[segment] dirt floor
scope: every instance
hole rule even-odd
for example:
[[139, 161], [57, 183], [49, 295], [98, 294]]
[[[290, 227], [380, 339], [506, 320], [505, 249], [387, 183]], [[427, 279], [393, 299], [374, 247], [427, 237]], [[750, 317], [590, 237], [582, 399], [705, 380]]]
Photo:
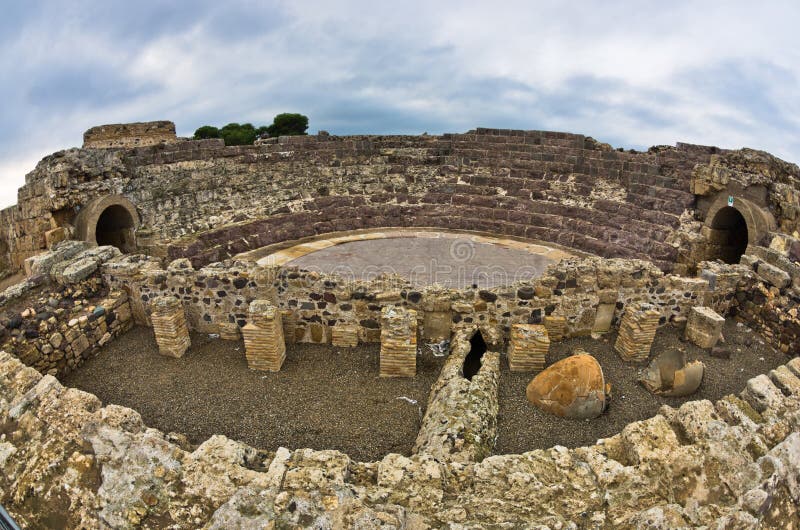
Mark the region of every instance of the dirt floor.
[[[222, 434], [267, 451], [283, 446], [291, 448], [340, 449], [359, 461], [378, 460], [391, 451], [409, 455], [421, 421], [418, 407], [398, 398], [404, 396], [418, 401], [424, 412], [430, 387], [437, 377], [444, 360], [425, 355], [418, 358], [418, 376], [413, 379], [379, 379], [377, 343], [348, 350], [309, 344], [288, 345], [287, 358], [281, 373], [248, 371], [241, 342], [224, 341], [193, 333], [193, 346], [181, 360], [158, 355], [151, 329], [138, 327], [106, 346], [78, 370], [64, 377], [62, 383], [94, 393], [104, 402], [131, 407], [140, 412], [148, 425], [167, 432], [184, 433], [194, 445], [214, 434]], [[652, 352], [685, 347], [689, 359], [701, 359], [707, 367], [701, 391], [687, 398], [662, 398], [650, 394], [634, 380], [640, 365], [622, 362], [613, 350], [614, 332], [597, 340], [586, 337], [552, 343], [548, 365], [581, 348], [596, 356], [613, 391], [609, 410], [597, 419], [580, 421], [560, 418], [540, 411], [526, 400], [525, 389], [532, 374], [509, 372], [504, 357], [501, 371], [497, 453], [517, 453], [558, 444], [570, 447], [591, 444], [598, 439], [619, 433], [627, 423], [653, 416], [663, 403], [676, 407], [690, 399], [714, 399], [743, 390], [746, 380], [786, 361], [786, 357], [763, 343], [759, 335], [729, 320], [725, 328], [726, 345], [734, 351], [730, 359], [719, 359], [679, 339], [682, 333], [668, 325], [659, 331]]]
[[664, 403], [676, 408], [686, 401], [703, 399], [716, 400], [728, 394], [740, 392], [748, 379], [767, 372], [788, 360], [786, 356], [767, 345], [760, 336], [746, 327], [729, 319], [724, 328], [725, 346], [732, 348], [731, 359], [715, 358], [690, 343], [681, 342], [678, 330], [670, 325], [660, 328], [651, 351], [651, 359], [656, 353], [672, 349], [684, 348], [689, 360], [699, 359], [705, 363], [706, 368], [702, 385], [694, 395], [684, 398], [666, 398], [653, 395], [636, 382], [636, 372], [648, 363], [639, 365], [623, 362], [613, 350], [616, 333], [610, 333], [597, 340], [588, 337], [571, 339], [551, 344], [548, 365], [572, 354], [578, 347], [595, 356], [602, 366], [605, 378], [612, 386], [612, 399], [606, 413], [594, 420], [570, 420], [547, 414], [527, 402], [525, 388], [532, 378], [531, 374], [509, 372], [506, 357], [502, 363], [499, 392], [500, 396], [500, 413], [498, 417], [498, 439], [496, 454], [517, 453], [559, 445], [574, 447], [593, 444], [596, 440], [617, 434], [630, 422], [652, 417]]
[[418, 358], [417, 377], [392, 379], [378, 378], [379, 344], [363, 345], [353, 349], [307, 344], [288, 345], [287, 358], [280, 373], [250, 371], [247, 367], [242, 343], [209, 338], [205, 335], [192, 334], [192, 347], [181, 359], [159, 356], [151, 328], [137, 327], [109, 344], [77, 370], [62, 378], [63, 383], [95, 394], [104, 402], [127, 406], [140, 412], [146, 424], [166, 432], [184, 433], [192, 444], [198, 444], [214, 434], [222, 434], [264, 450], [274, 450], [281, 446], [290, 448], [339, 449], [357, 460], [368, 461], [379, 459], [391, 452], [409, 455], [420, 425], [420, 412], [417, 406], [396, 398], [403, 396], [416, 400], [424, 411], [431, 386], [438, 376], [443, 361], [427, 356]]

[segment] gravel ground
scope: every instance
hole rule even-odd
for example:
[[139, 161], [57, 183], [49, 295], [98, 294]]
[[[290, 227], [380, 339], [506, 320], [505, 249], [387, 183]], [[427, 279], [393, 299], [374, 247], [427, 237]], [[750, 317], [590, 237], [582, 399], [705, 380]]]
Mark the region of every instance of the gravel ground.
[[506, 359], [502, 364], [499, 390], [500, 398], [500, 413], [498, 419], [498, 441], [496, 452], [500, 454], [517, 453], [559, 445], [574, 447], [593, 444], [597, 439], [616, 435], [630, 422], [652, 417], [664, 403], [676, 408], [686, 401], [703, 399], [716, 400], [728, 394], [740, 392], [748, 379], [766, 372], [787, 361], [787, 357], [764, 343], [761, 336], [729, 319], [725, 325], [723, 335], [733, 352], [730, 359], [715, 358], [692, 344], [680, 341], [682, 334], [673, 326], [664, 326], [659, 331], [652, 349], [651, 360], [656, 353], [670, 349], [684, 348], [689, 360], [701, 359], [706, 367], [702, 385], [694, 395], [683, 398], [667, 398], [653, 395], [636, 382], [637, 371], [648, 363], [636, 364], [623, 362], [613, 350], [616, 333], [609, 333], [597, 341], [588, 337], [571, 339], [552, 344], [547, 360], [549, 364], [568, 356], [577, 348], [581, 348], [595, 356], [602, 366], [605, 378], [612, 386], [612, 400], [606, 413], [594, 420], [570, 420], [551, 415], [541, 411], [527, 401], [525, 393], [526, 386], [532, 378], [531, 374], [509, 372]]
[[137, 327], [109, 344], [77, 370], [62, 378], [62, 383], [96, 394], [103, 402], [127, 406], [140, 412], [146, 424], [166, 432], [184, 433], [192, 444], [198, 444], [214, 434], [222, 434], [268, 452], [282, 446], [291, 448], [338, 449], [361, 461], [376, 460], [391, 452], [409, 455], [420, 425], [419, 407], [397, 398], [402, 395], [417, 400], [424, 411], [431, 386], [438, 376], [443, 361], [427, 356], [418, 358], [417, 378], [379, 379], [378, 344], [370, 344], [351, 349], [340, 349], [322, 345], [304, 344], [287, 345], [287, 358], [280, 373], [250, 371], [247, 367], [242, 343], [209, 338], [201, 334], [192, 334], [192, 347], [181, 359], [159, 356], [151, 328]]

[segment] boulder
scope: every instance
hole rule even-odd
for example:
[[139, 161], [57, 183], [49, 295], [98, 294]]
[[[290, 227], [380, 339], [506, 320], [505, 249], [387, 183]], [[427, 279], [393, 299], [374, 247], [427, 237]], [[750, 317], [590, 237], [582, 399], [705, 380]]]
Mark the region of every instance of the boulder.
[[603, 412], [606, 406], [606, 386], [601, 366], [593, 356], [582, 352], [556, 362], [533, 378], [527, 386], [526, 393], [528, 400], [540, 409], [558, 416], [576, 419], [595, 418]]
[[639, 382], [649, 391], [654, 394], [670, 397], [678, 397], [687, 396], [695, 392], [699, 387], [702, 381], [704, 373], [704, 364], [700, 361], [693, 361], [687, 363], [685, 353], [675, 350], [671, 350], [658, 355], [639, 375]]

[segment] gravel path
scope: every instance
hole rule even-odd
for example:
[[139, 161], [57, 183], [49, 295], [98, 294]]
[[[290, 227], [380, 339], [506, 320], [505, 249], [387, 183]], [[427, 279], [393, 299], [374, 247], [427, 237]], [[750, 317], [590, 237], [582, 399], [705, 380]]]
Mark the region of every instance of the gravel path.
[[571, 354], [577, 348], [581, 348], [595, 356], [602, 366], [605, 378], [612, 386], [612, 400], [606, 413], [594, 420], [570, 420], [551, 415], [541, 411], [527, 401], [525, 394], [526, 386], [533, 376], [526, 373], [513, 373], [508, 370], [507, 359], [503, 359], [500, 380], [500, 414], [498, 418], [498, 440], [496, 454], [517, 453], [559, 445], [574, 447], [593, 444], [597, 439], [616, 435], [630, 422], [652, 417], [664, 403], [676, 408], [686, 401], [703, 399], [716, 400], [728, 394], [740, 392], [748, 379], [767, 372], [788, 360], [786, 356], [766, 345], [761, 336], [729, 319], [723, 331], [727, 346], [732, 347], [733, 353], [730, 359], [715, 358], [690, 343], [681, 342], [678, 330], [671, 326], [662, 327], [659, 331], [652, 349], [651, 360], [656, 353], [670, 349], [685, 348], [688, 360], [701, 359], [706, 365], [703, 383], [697, 393], [685, 398], [666, 398], [653, 395], [636, 382], [637, 371], [647, 363], [639, 365], [623, 362], [613, 350], [616, 333], [611, 333], [596, 341], [588, 337], [571, 339], [552, 344], [547, 360], [548, 365]]
[[247, 367], [242, 343], [209, 338], [201, 334], [192, 334], [192, 347], [181, 359], [159, 356], [151, 328], [137, 327], [109, 344], [80, 368], [64, 377], [62, 383], [96, 394], [104, 403], [114, 403], [132, 408], [141, 413], [146, 424], [166, 432], [185, 433], [191, 443], [198, 444], [214, 434], [222, 434], [264, 450], [274, 450], [281, 446], [292, 448], [337, 449], [360, 461], [376, 460], [391, 452], [409, 455], [421, 423], [418, 407], [396, 397], [403, 396], [417, 400], [424, 411], [431, 385], [436, 380], [443, 362], [428, 356], [418, 358], [417, 377], [392, 379], [378, 378], [378, 344], [369, 344], [350, 349], [310, 344], [287, 345], [287, 358], [280, 373], [250, 371]]

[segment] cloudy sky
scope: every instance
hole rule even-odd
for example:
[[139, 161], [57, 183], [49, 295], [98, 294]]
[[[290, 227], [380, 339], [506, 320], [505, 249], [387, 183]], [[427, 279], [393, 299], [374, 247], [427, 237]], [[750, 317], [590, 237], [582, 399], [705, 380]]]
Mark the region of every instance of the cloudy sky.
[[682, 141], [735, 148], [745, 146], [765, 149], [789, 161], [800, 162], [800, 1], [595, 1], [388, 1], [211, 1], [173, 2], [0, 0], [0, 207], [14, 203], [25, 176], [45, 154], [82, 143], [82, 131], [97, 124], [166, 119], [176, 122], [179, 135], [189, 136], [201, 124], [223, 125], [232, 121], [269, 124], [278, 112], [302, 112], [310, 117], [310, 133], [324, 128], [333, 134], [463, 132], [478, 126], [576, 131], [617, 146], [639, 148]]

